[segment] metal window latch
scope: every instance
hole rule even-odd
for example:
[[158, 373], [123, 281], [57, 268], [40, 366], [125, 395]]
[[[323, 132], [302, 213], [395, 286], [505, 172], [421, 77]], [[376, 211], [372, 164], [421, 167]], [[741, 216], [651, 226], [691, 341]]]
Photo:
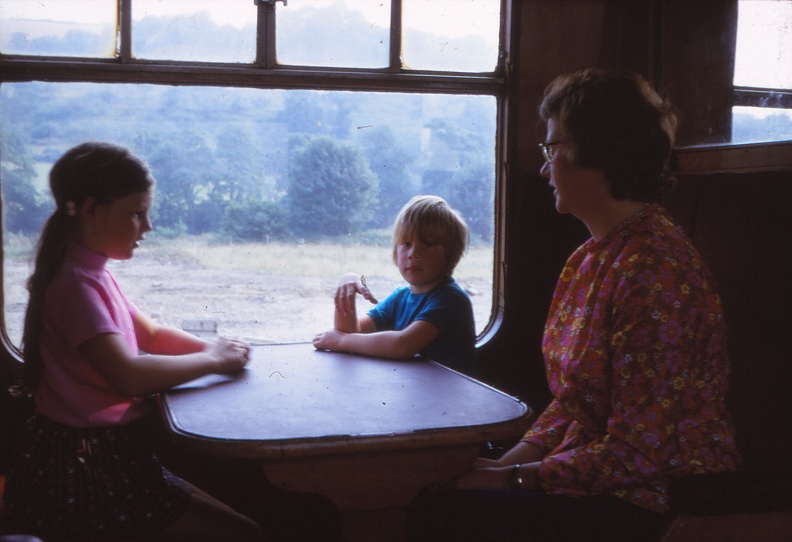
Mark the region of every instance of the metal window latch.
[[258, 6], [264, 4], [269, 5], [274, 7], [277, 2], [282, 2], [285, 8], [286, 5], [287, 7], [287, 1], [289, 0], [253, 0], [254, 5]]

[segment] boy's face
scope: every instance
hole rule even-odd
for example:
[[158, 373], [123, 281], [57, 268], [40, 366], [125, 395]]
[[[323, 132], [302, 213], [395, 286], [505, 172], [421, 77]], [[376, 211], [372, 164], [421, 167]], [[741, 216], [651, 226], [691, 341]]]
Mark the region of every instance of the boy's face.
[[404, 236], [396, 248], [396, 263], [403, 278], [408, 282], [413, 293], [424, 293], [438, 285], [447, 277], [446, 250], [444, 245], [416, 232]]

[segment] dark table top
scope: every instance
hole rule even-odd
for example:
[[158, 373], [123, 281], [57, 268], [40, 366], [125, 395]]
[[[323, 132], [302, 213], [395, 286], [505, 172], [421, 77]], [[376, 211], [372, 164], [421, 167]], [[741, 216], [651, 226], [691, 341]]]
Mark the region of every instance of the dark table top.
[[518, 434], [527, 426], [531, 413], [528, 407], [516, 399], [434, 362], [425, 360], [391, 360], [315, 350], [310, 343], [254, 346], [249, 365], [240, 374], [208, 376], [161, 394], [160, 406], [172, 432], [180, 438], [217, 454], [244, 457], [277, 458], [381, 450], [409, 449], [481, 442]]

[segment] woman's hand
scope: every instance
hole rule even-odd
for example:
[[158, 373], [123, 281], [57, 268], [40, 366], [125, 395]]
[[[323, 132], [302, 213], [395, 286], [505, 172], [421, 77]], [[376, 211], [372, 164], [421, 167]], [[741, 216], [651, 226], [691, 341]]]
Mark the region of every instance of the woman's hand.
[[246, 342], [238, 340], [220, 338], [217, 342], [213, 342], [206, 346], [205, 352], [218, 360], [218, 373], [223, 373], [236, 371], [242, 369], [249, 362], [250, 346]]
[[366, 285], [364, 277], [360, 276], [355, 273], [347, 273], [340, 278], [335, 294], [334, 298], [336, 310], [345, 316], [355, 313], [356, 308], [355, 299], [358, 293], [365, 299], [374, 304], [378, 302]]
[[477, 464], [470, 471], [456, 480], [455, 487], [461, 489], [506, 489], [510, 488], [509, 479], [513, 466], [487, 466], [481, 467]]
[[[456, 480], [455, 487], [462, 489], [514, 489], [511, 483], [511, 479], [515, 464], [505, 464], [500, 460], [492, 460], [479, 457], [471, 470]], [[539, 489], [538, 474], [539, 462], [520, 464], [521, 483], [520, 489]]]

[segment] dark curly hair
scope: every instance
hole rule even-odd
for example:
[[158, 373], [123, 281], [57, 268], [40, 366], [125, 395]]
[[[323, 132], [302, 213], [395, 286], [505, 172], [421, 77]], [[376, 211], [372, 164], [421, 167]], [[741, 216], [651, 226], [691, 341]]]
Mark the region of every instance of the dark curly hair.
[[640, 75], [628, 72], [587, 69], [558, 76], [546, 89], [538, 113], [542, 121], [554, 120], [560, 129], [565, 145], [565, 157], [577, 166], [601, 168], [610, 184], [611, 195], [618, 200], [629, 199], [645, 202], [658, 201], [674, 181], [668, 167], [670, 154], [675, 138], [678, 122], [677, 116], [669, 101], [661, 97]]

